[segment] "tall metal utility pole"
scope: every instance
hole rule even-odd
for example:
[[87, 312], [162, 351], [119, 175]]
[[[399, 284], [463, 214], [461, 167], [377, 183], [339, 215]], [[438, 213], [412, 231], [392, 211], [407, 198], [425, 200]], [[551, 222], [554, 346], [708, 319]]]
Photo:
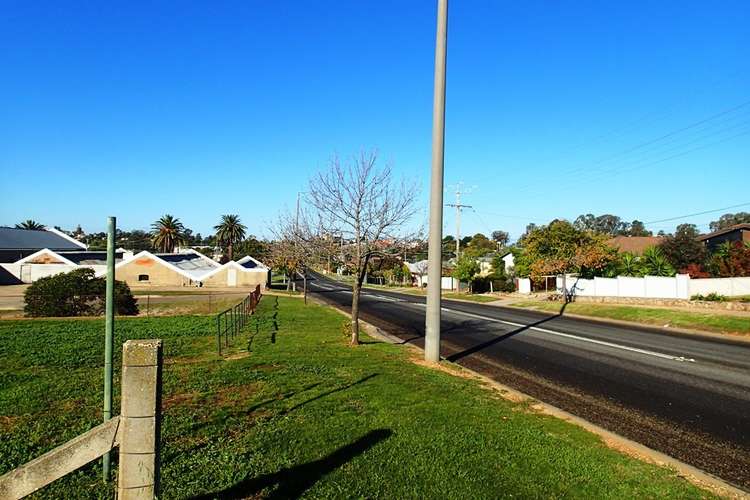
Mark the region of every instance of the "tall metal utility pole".
[[[113, 353], [114, 318], [115, 307], [114, 302], [115, 258], [115, 239], [116, 217], [108, 217], [107, 251], [107, 267], [105, 291], [105, 334], [104, 387], [103, 422], [110, 420], [112, 416], [112, 405]], [[108, 482], [110, 478], [110, 451], [103, 455], [103, 481]]]
[[456, 204], [446, 204], [446, 206], [452, 207], [456, 207], [456, 259], [458, 259], [460, 255], [460, 232], [461, 210], [464, 208], [473, 208], [473, 206], [461, 204], [461, 194], [462, 184], [460, 183], [456, 185]]
[[428, 274], [427, 301], [425, 325], [425, 361], [436, 362], [440, 359], [441, 300], [442, 250], [443, 194], [444, 156], [446, 65], [448, 0], [438, 0], [434, 80], [433, 125], [429, 227], [428, 246]]

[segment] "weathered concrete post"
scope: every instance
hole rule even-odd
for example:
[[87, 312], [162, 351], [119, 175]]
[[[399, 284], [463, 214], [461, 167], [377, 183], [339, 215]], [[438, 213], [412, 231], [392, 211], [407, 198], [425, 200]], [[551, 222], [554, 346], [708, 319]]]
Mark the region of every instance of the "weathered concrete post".
[[119, 457], [118, 500], [134, 499], [141, 500], [156, 498], [159, 492], [159, 457], [161, 394], [162, 340], [129, 340], [123, 345], [121, 412], [120, 419], [121, 431]]

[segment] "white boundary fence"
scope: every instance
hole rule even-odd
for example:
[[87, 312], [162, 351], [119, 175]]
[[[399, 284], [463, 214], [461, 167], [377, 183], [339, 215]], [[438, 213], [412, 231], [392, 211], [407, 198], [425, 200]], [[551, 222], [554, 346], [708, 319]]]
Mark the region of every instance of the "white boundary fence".
[[[577, 296], [604, 297], [656, 298], [675, 299], [689, 299], [696, 294], [704, 295], [715, 293], [726, 296], [735, 296], [750, 295], [750, 277], [690, 279], [689, 275], [679, 274], [673, 277], [658, 277], [654, 276], [605, 278], [584, 279], [573, 276], [557, 277], [556, 284], [558, 293], [563, 291], [563, 280], [568, 293]], [[518, 287], [519, 293], [530, 293], [531, 288], [529, 279], [519, 279]]]

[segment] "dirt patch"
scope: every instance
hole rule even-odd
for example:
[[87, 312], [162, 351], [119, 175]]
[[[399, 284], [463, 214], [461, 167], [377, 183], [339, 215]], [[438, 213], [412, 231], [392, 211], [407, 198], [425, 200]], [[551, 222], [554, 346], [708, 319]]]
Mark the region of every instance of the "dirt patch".
[[227, 387], [216, 391], [213, 398], [214, 404], [218, 407], [234, 407], [239, 403], [243, 403], [252, 398], [253, 394], [257, 393], [261, 384], [257, 383]]
[[22, 422], [23, 418], [22, 416], [0, 416], [0, 430], [5, 431], [9, 431], [13, 430], [16, 426]]
[[200, 394], [197, 392], [190, 392], [188, 393], [180, 393], [167, 396], [162, 399], [162, 411], [166, 411], [172, 408], [179, 406], [192, 406]]
[[243, 352], [238, 352], [224, 357], [224, 360], [233, 360], [242, 359], [246, 358], [250, 356], [250, 352], [246, 351], [241, 351]]

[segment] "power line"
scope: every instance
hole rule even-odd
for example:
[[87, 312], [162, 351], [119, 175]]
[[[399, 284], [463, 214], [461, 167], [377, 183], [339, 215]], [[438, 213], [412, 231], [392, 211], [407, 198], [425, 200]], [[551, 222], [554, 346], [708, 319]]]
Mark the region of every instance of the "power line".
[[[717, 145], [746, 135], [750, 132], [750, 128], [737, 134], [704, 144], [651, 161], [643, 158], [630, 163], [626, 163], [618, 167], [600, 172], [601, 175], [591, 175], [581, 178], [576, 178], [567, 183], [557, 184], [555, 188], [562, 189], [576, 187], [583, 183], [589, 183], [593, 181], [598, 181], [626, 173], [628, 173], [661, 163], [667, 161], [685, 156], [691, 153]], [[732, 126], [715, 133], [687, 142], [676, 147], [669, 148], [660, 152], [662, 154], [687, 146], [694, 144], [714, 135], [730, 131], [737, 126]], [[516, 190], [513, 194], [523, 194], [523, 190]], [[538, 195], [532, 192], [528, 197], [533, 197]], [[738, 126], [743, 126], [750, 122], [744, 122]], [[546, 191], [538, 194], [547, 194]]]
[[[629, 162], [627, 157], [633, 154], [642, 152], [650, 146], [657, 145], [662, 146], [674, 141], [674, 137], [703, 125], [710, 123], [707, 127], [698, 128], [698, 131], [704, 131], [716, 126], [729, 122], [738, 118], [738, 114], [717, 122], [713, 121], [735, 112], [750, 105], [750, 99], [684, 126], [670, 131], [657, 137], [640, 143], [614, 154], [591, 163], [560, 172], [568, 177], [582, 173], [590, 174], [594, 166], [601, 166], [621, 161]], [[699, 141], [725, 131], [747, 124], [747, 121], [724, 128], [717, 132], [712, 132], [706, 135], [691, 139], [686, 145]], [[536, 187], [533, 183], [516, 188], [515, 193], [525, 192]], [[635, 161], [643, 161], [643, 158]]]
[[[675, 103], [663, 109], [649, 112], [639, 117], [634, 120], [628, 121], [624, 125], [611, 128], [609, 131], [594, 137], [580, 141], [570, 149], [561, 153], [564, 156], [571, 158], [574, 154], [580, 152], [587, 144], [600, 144], [604, 142], [608, 142], [612, 137], [622, 135], [638, 129], [640, 125], [646, 124], [658, 121], [673, 114], [674, 110], [682, 105]], [[707, 85], [703, 86], [699, 92], [692, 92], [693, 96], [711, 91], [720, 83], [734, 80], [741, 72], [737, 71], [728, 75], [724, 75], [714, 79]], [[489, 176], [481, 179], [477, 182], [483, 182], [491, 179], [494, 180], [496, 176]], [[741, 103], [738, 107], [742, 107], [749, 103]], [[732, 112], [731, 107], [730, 109], [725, 112]], [[607, 161], [606, 158], [598, 162]]]
[[726, 207], [715, 209], [694, 213], [652, 221], [643, 223], [646, 224], [652, 224], [677, 220], [695, 216], [718, 212], [735, 208], [742, 207], [750, 205], [750, 201], [746, 203], [744, 203]]

